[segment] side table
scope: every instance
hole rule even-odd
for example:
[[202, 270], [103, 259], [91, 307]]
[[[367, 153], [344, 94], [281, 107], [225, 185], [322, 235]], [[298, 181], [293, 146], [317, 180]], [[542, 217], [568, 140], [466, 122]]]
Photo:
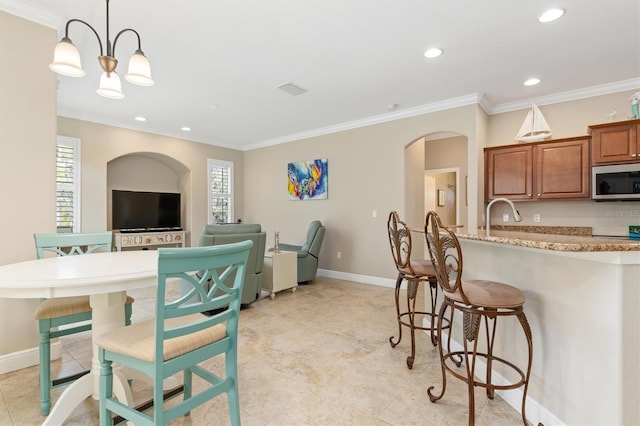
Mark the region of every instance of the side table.
[[266, 252], [263, 273], [263, 288], [270, 291], [270, 298], [274, 300], [276, 292], [283, 290], [290, 289], [295, 292], [298, 285], [297, 280], [297, 253], [289, 251], [282, 251], [278, 253], [272, 252]]

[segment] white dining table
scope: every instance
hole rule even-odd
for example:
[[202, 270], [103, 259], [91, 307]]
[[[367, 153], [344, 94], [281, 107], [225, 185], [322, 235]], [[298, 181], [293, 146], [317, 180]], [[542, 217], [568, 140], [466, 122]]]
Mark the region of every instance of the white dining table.
[[[53, 257], [10, 264], [0, 266], [0, 298], [34, 299], [89, 295], [92, 309], [92, 335], [93, 355], [90, 373], [70, 384], [59, 397], [42, 425], [60, 425], [82, 401], [91, 396], [95, 399], [99, 399], [99, 382], [100, 366], [95, 338], [101, 334], [124, 325], [124, 308], [127, 290], [155, 286], [157, 282], [157, 252], [153, 250], [94, 253], [78, 256]], [[130, 388], [123, 373], [114, 369], [114, 394], [122, 402], [132, 406], [133, 402]]]

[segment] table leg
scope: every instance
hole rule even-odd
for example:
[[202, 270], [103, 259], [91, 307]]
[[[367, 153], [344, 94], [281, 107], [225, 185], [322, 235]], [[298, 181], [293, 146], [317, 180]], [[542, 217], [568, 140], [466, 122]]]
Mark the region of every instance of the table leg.
[[80, 378], [67, 387], [56, 402], [51, 411], [43, 423], [43, 426], [55, 426], [60, 425], [67, 419], [74, 409], [84, 401], [88, 397], [92, 395], [93, 391], [93, 378], [91, 373]]

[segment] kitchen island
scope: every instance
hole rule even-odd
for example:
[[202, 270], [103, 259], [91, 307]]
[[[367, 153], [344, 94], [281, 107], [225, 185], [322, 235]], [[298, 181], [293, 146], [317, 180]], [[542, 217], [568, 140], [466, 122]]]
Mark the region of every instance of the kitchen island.
[[[488, 279], [514, 285], [525, 293], [526, 300], [524, 308], [533, 332], [533, 365], [527, 404], [527, 416], [532, 423], [596, 425], [640, 424], [640, 241], [572, 235], [559, 235], [499, 230], [492, 228], [490, 237], [483, 230], [471, 231], [463, 229], [456, 231], [463, 251], [464, 265], [463, 279]], [[507, 358], [526, 363], [526, 345], [519, 325], [505, 321], [497, 343]], [[500, 393], [502, 397], [518, 410], [522, 395], [517, 390]]]

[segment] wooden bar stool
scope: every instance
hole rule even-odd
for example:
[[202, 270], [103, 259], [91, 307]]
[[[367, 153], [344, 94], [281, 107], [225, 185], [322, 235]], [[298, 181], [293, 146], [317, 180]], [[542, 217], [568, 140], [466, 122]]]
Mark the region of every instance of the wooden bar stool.
[[[440, 394], [433, 393], [435, 386], [430, 386], [427, 391], [431, 401], [435, 402], [443, 397], [446, 389], [446, 376], [447, 372], [467, 383], [469, 402], [469, 425], [473, 425], [475, 420], [475, 411], [474, 388], [477, 386], [486, 388], [487, 396], [493, 400], [495, 390], [507, 390], [523, 387], [523, 392], [521, 412], [523, 422], [526, 426], [525, 404], [532, 363], [532, 333], [523, 310], [525, 298], [521, 290], [507, 284], [482, 280], [462, 281], [463, 263], [462, 253], [458, 239], [452, 231], [442, 226], [440, 219], [435, 212], [428, 212], [425, 225], [425, 236], [438, 284], [442, 288], [444, 299], [440, 308], [437, 334], [440, 338], [439, 347], [443, 384]], [[523, 330], [528, 348], [528, 363], [524, 370], [513, 362], [497, 356], [493, 353], [497, 319], [510, 316], [517, 318]], [[495, 363], [499, 363], [514, 371], [520, 378], [516, 381], [503, 385], [492, 383], [492, 368]], [[457, 311], [462, 315], [462, 335], [458, 341], [463, 344], [463, 350], [451, 350], [453, 313]], [[442, 341], [441, 324], [447, 309], [451, 309], [450, 331], [445, 345]], [[484, 380], [475, 377], [476, 363], [478, 356], [486, 361], [486, 376]], [[486, 336], [486, 347], [478, 348], [480, 328], [484, 328]], [[464, 369], [459, 368], [464, 363]]]
[[[406, 361], [408, 369], [412, 369], [415, 357], [415, 330], [424, 330], [429, 332], [432, 344], [437, 346], [436, 325], [437, 319], [436, 308], [438, 288], [435, 272], [430, 260], [411, 260], [412, 247], [411, 232], [406, 223], [400, 220], [397, 212], [393, 211], [388, 216], [388, 234], [392, 254], [398, 273], [395, 288], [395, 303], [398, 326], [398, 338], [394, 342], [394, 336], [388, 338], [392, 347], [398, 346], [402, 338], [402, 327], [408, 327], [411, 335], [411, 353]], [[430, 291], [430, 311], [416, 310], [416, 301], [419, 288], [421, 283], [426, 283]], [[405, 312], [400, 312], [400, 293], [402, 280], [407, 280], [407, 308]], [[425, 316], [430, 318], [430, 326], [417, 325]]]

